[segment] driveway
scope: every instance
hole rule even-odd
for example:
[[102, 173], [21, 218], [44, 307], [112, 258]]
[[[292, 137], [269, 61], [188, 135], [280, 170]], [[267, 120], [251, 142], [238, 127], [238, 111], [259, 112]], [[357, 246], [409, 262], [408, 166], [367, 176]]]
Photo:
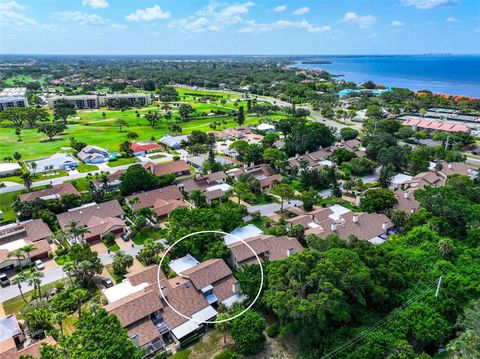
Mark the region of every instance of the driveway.
[[[270, 203], [270, 204], [251, 206], [247, 207], [247, 209], [248, 213], [252, 213], [258, 211], [260, 212], [262, 216], [268, 216], [276, 212], [280, 211], [281, 207], [281, 205], [277, 203]], [[284, 209], [292, 207], [299, 206], [303, 205], [303, 202], [298, 200], [291, 200], [293, 201], [285, 202], [284, 205]]]
[[[132, 243], [134, 242], [129, 242], [131, 246], [122, 248], [121, 251], [125, 253], [130, 255], [135, 258], [138, 253], [143, 247], [143, 245], [138, 245]], [[113, 257], [115, 256], [115, 252], [110, 252], [112, 253], [99, 253], [98, 256], [100, 259], [103, 265], [107, 265], [112, 263], [113, 261]]]

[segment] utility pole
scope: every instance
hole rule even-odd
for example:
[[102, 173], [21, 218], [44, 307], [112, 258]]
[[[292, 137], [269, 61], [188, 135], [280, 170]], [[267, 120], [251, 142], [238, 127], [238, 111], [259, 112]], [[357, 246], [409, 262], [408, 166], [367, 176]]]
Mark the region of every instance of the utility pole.
[[440, 276], [438, 281], [436, 290], [435, 295], [436, 300], [438, 297], [439, 292], [442, 280], [442, 276]]

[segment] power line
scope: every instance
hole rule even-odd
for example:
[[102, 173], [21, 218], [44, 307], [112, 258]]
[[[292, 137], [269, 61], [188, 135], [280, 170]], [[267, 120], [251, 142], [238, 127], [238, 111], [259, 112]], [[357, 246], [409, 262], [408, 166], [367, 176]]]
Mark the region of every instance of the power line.
[[333, 350], [321, 358], [324, 359], [328, 359], [332, 358], [336, 356], [348, 348], [352, 345], [363, 339], [367, 336], [393, 319], [396, 315], [405, 310], [412, 304], [425, 294], [426, 292], [435, 287], [437, 287], [437, 293], [441, 282], [441, 277], [436, 282], [426, 288], [416, 295], [411, 298], [401, 306], [397, 308], [385, 317], [379, 320], [368, 328], [363, 331]]

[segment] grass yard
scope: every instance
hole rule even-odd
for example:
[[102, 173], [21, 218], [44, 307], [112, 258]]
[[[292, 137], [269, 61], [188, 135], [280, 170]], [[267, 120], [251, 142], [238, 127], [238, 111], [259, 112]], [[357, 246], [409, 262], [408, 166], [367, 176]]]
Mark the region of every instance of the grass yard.
[[47, 180], [60, 177], [68, 176], [68, 172], [64, 170], [56, 170], [54, 171], [42, 173], [38, 173], [34, 175], [34, 182], [40, 181]]
[[81, 173], [91, 172], [95, 171], [99, 169], [98, 166], [90, 164], [86, 164], [82, 162], [80, 162], [80, 164], [77, 168], [77, 170]]
[[107, 166], [111, 167], [115, 167], [124, 165], [131, 164], [138, 162], [138, 159], [135, 157], [122, 157], [120, 158], [115, 159], [117, 160], [109, 161], [107, 164]]
[[68, 255], [56, 256], [54, 260], [58, 265], [62, 265], [62, 266], [66, 263], [71, 261], [70, 255], [66, 254]]
[[71, 182], [78, 191], [82, 192], [84, 191], [88, 191], [90, 186], [90, 182], [85, 176], [84, 178], [80, 178], [68, 181], [65, 182]]
[[3, 212], [3, 218], [0, 222], [0, 223], [7, 222], [14, 220], [16, 217], [16, 215], [12, 207], [13, 203], [17, 197], [17, 196], [23, 192], [21, 189], [20, 191], [16, 191], [7, 193], [4, 193], [0, 194], [0, 208]]
[[3, 182], [13, 182], [23, 184], [23, 180], [19, 177], [21, 176], [11, 176], [7, 177], [4, 177], [0, 178], [0, 183]]
[[132, 240], [135, 244], [140, 245], [144, 244], [145, 240], [149, 238], [151, 238], [155, 240], [161, 239], [163, 237], [162, 232], [158, 230], [154, 230], [150, 228], [143, 228]]
[[125, 277], [117, 275], [113, 272], [113, 268], [112, 264], [109, 264], [104, 266], [107, 271], [113, 279], [116, 284], [122, 282], [124, 278]]

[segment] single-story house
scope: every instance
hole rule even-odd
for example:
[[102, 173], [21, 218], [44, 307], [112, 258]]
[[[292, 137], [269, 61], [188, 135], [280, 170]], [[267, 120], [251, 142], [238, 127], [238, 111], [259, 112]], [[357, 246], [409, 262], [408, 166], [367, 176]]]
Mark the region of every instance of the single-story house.
[[[65, 153], [57, 153], [53, 155], [25, 161], [28, 171], [34, 173], [38, 173], [51, 171], [58, 170], [63, 170], [80, 166], [78, 160], [74, 158], [71, 154]], [[34, 162], [37, 166], [31, 166]]]
[[66, 212], [56, 215], [61, 229], [68, 229], [72, 221], [76, 222], [78, 227], [86, 226], [89, 232], [85, 234], [84, 239], [85, 241], [90, 242], [102, 239], [103, 236], [108, 233], [113, 233], [115, 234], [124, 233], [126, 226], [125, 222], [123, 220], [124, 212], [120, 204], [117, 200], [113, 200], [98, 204], [93, 202], [76, 208], [71, 209]]
[[92, 184], [98, 189], [102, 189], [108, 191], [118, 191], [120, 187], [121, 181], [121, 176], [127, 171], [125, 170], [119, 170], [114, 172], [110, 173], [107, 174], [107, 182], [103, 183], [98, 177], [91, 181]]
[[0, 163], [0, 178], [15, 175], [20, 175], [22, 172], [22, 168], [18, 163], [14, 162], [3, 162], [5, 163]]
[[[30, 255], [32, 260], [47, 258], [51, 249], [49, 242], [52, 233], [48, 226], [41, 219], [37, 219], [16, 223], [8, 224], [0, 227], [0, 270], [6, 270], [11, 269], [19, 265], [17, 257], [8, 257], [9, 253], [21, 248], [29, 244], [33, 244], [36, 248]], [[28, 258], [25, 258], [21, 261], [23, 266], [24, 265], [28, 264]]]
[[184, 197], [176, 185], [172, 185], [144, 192], [136, 193], [126, 197], [125, 199], [128, 206], [133, 210], [137, 210], [145, 208], [150, 208], [154, 210], [160, 220], [161, 219], [167, 217], [174, 209], [187, 206], [187, 205], [183, 200]]
[[47, 200], [54, 199], [58, 199], [66, 195], [75, 195], [80, 196], [81, 193], [74, 187], [72, 183], [62, 183], [60, 184], [54, 185], [51, 187], [36, 191], [20, 194], [18, 198], [21, 202], [25, 202], [32, 201], [36, 199]]
[[159, 150], [163, 147], [153, 142], [142, 142], [140, 143], [132, 143], [131, 146], [131, 151], [132, 149], [134, 155], [137, 156], [144, 156], [148, 153], [151, 153], [152, 151]]
[[147, 162], [143, 167], [152, 173], [153, 173], [159, 177], [162, 177], [168, 174], [172, 173], [177, 177], [190, 175], [190, 169], [187, 163], [183, 160], [177, 160], [179, 161], [174, 161], [166, 163], [158, 164], [151, 162]]
[[164, 136], [158, 141], [162, 144], [172, 149], [177, 150], [182, 148], [183, 146], [183, 142], [189, 141], [188, 140], [188, 135], [184, 135], [172, 136], [168, 134]]
[[263, 124], [259, 124], [256, 128], [257, 131], [266, 133], [269, 132], [275, 132], [275, 126], [274, 126], [270, 124], [262, 123]]
[[78, 151], [77, 157], [83, 162], [87, 164], [95, 164], [104, 162], [108, 161], [109, 156], [108, 152], [104, 149], [100, 147], [91, 145], [86, 145], [79, 153]]

